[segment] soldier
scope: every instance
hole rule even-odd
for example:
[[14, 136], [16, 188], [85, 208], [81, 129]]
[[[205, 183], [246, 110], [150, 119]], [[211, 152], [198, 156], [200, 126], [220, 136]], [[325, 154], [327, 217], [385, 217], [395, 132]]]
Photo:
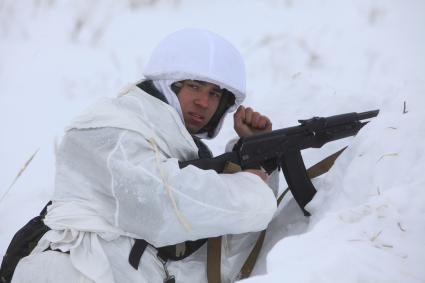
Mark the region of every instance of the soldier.
[[136, 84], [120, 97], [100, 101], [74, 120], [67, 130], [58, 152], [56, 168], [55, 191], [44, 222], [49, 228], [31, 254], [20, 261], [11, 282], [172, 282], [174, 276], [176, 282], [207, 282], [206, 267], [206, 238], [222, 235], [234, 235], [227, 238], [222, 260], [223, 281], [230, 282], [235, 280], [249, 245], [253, 244], [255, 232], [264, 229], [270, 221], [276, 209], [275, 193], [265, 182], [268, 176], [261, 170], [248, 170], [232, 174], [219, 174], [211, 170], [202, 170], [193, 166], [180, 168], [178, 161], [211, 156], [211, 152], [201, 140], [214, 138], [218, 134], [227, 113], [237, 110], [233, 117], [235, 130], [240, 137], [272, 130], [272, 124], [268, 118], [241, 105], [245, 97], [245, 67], [240, 53], [226, 40], [212, 32], [194, 29], [184, 29], [169, 35], [157, 46], [144, 70], [144, 80]]

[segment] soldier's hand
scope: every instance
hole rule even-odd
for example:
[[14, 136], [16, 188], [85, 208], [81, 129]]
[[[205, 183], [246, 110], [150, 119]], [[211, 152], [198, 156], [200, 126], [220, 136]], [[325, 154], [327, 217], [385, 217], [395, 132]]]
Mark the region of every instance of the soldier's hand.
[[269, 132], [272, 130], [272, 124], [268, 117], [262, 115], [258, 112], [255, 112], [251, 107], [245, 108], [241, 104], [234, 115], [234, 128], [239, 137], [247, 137], [253, 135], [253, 134]]
[[247, 172], [254, 174], [258, 176], [264, 181], [266, 181], [268, 177], [267, 173], [262, 170], [258, 169], [247, 169], [242, 171]]

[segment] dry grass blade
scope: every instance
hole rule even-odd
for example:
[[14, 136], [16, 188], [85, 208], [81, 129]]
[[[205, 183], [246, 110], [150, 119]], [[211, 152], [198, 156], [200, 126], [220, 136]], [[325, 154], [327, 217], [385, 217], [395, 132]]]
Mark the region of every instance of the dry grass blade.
[[380, 157], [377, 162], [377, 163], [383, 159], [385, 157], [398, 156], [398, 153], [387, 153], [389, 154], [385, 154]]
[[397, 223], [397, 224], [399, 228], [402, 232], [405, 232], [406, 231], [402, 226], [400, 222]]
[[370, 241], [372, 241], [372, 242], [376, 240], [382, 232], [382, 230], [381, 230], [371, 238], [370, 237]]
[[39, 150], [38, 148], [25, 163], [18, 173], [17, 175], [9, 187], [0, 199], [0, 203], [9, 192], [19, 178], [20, 178], [23, 173], [27, 168], [38, 152]]

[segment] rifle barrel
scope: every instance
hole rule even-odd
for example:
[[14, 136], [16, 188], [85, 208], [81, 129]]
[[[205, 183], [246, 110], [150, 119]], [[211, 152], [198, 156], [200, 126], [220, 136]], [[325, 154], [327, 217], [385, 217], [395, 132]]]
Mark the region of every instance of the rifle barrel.
[[369, 111], [363, 112], [358, 113], [358, 117], [360, 121], [361, 120], [372, 118], [377, 116], [379, 112], [379, 110], [373, 110]]

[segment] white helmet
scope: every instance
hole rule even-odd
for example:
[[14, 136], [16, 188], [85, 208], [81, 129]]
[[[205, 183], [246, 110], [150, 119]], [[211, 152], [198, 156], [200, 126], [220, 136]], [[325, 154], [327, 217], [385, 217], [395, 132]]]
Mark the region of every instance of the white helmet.
[[227, 109], [215, 126], [214, 131], [202, 136], [203, 138], [216, 136], [221, 126], [223, 120], [226, 113], [233, 111], [242, 103], [246, 96], [246, 78], [244, 61], [241, 55], [235, 47], [222, 37], [212, 32], [198, 29], [185, 29], [172, 33], [162, 40], [154, 50], [144, 70], [144, 77], [153, 81], [162, 81], [175, 82], [185, 80], [199, 80], [215, 84], [222, 88], [231, 92], [235, 98], [234, 104]]

